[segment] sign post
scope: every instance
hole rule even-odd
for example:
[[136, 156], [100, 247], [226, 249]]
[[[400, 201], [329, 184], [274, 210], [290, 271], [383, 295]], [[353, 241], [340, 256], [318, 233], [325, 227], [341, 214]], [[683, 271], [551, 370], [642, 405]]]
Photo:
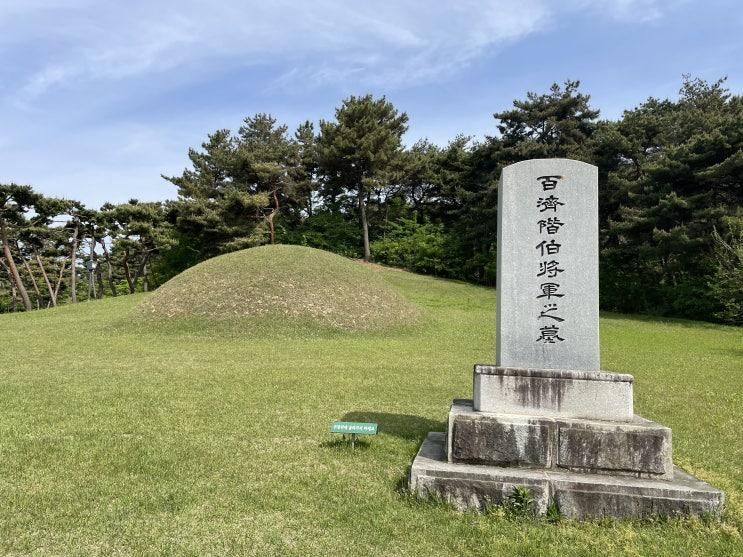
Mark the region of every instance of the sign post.
[[330, 428], [330, 432], [343, 434], [343, 440], [346, 434], [350, 434], [351, 446], [354, 450], [357, 435], [376, 435], [378, 431], [378, 424], [374, 423], [352, 422], [347, 422], [335, 421]]

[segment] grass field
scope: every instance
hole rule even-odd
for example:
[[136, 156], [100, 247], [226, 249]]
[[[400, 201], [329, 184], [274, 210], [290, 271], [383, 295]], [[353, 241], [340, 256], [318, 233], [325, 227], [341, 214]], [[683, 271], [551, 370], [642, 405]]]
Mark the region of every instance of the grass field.
[[[512, 519], [497, 511], [488, 514], [458, 513], [442, 503], [414, 501], [402, 488], [409, 464], [428, 430], [442, 430], [451, 399], [471, 396], [471, 365], [494, 360], [494, 290], [374, 268], [421, 309], [415, 326], [384, 332], [342, 332], [306, 327], [275, 328], [256, 322], [254, 329], [206, 326], [192, 320], [164, 328], [139, 322], [132, 316], [141, 294], [28, 314], [0, 315], [0, 553], [12, 555], [456, 555], [601, 555], [743, 555], [743, 330], [711, 324], [604, 315], [601, 322], [603, 369], [634, 373], [636, 412], [673, 428], [675, 462], [726, 492], [729, 504], [721, 523], [698, 519], [621, 522], [606, 520], [583, 523]], [[382, 433], [353, 453], [328, 434], [329, 422], [340, 418], [377, 421]]]

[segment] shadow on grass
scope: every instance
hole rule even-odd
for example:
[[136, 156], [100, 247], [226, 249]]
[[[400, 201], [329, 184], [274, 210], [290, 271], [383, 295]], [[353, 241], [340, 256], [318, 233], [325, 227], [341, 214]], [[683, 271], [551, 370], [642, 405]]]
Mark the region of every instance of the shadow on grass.
[[422, 441], [429, 432], [434, 431], [446, 431], [446, 422], [434, 420], [412, 415], [366, 411], [353, 411], [347, 413], [342, 417], [342, 421], [359, 422], [373, 422], [379, 425], [379, 433], [391, 435], [407, 440], [415, 440]]
[[730, 356], [734, 357], [743, 358], [743, 349], [729, 348], [731, 349], [719, 349], [713, 350], [714, 353], [719, 354], [725, 356]]
[[322, 442], [320, 445], [321, 448], [325, 448], [341, 450], [357, 450], [363, 451], [368, 449], [371, 445], [371, 442], [360, 437], [357, 437], [354, 448], [352, 449], [351, 444], [350, 435], [342, 437], [328, 441]]

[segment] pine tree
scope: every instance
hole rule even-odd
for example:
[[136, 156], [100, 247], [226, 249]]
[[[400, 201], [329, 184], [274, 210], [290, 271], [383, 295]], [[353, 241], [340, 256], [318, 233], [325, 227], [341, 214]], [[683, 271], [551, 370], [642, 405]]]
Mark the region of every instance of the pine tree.
[[0, 240], [3, 256], [12, 281], [21, 297], [26, 311], [32, 310], [33, 306], [27, 290], [21, 278], [11, 248], [16, 243], [18, 230], [26, 225], [26, 215], [41, 197], [29, 186], [22, 186], [14, 184], [0, 184]]
[[719, 264], [715, 256], [714, 234], [729, 243], [743, 221], [743, 97], [731, 95], [723, 86], [723, 81], [712, 83], [685, 77], [678, 101], [650, 99], [635, 110], [627, 112], [615, 128], [624, 140], [615, 142], [615, 163], [608, 173], [607, 186], [613, 190], [617, 207], [607, 220], [602, 249], [602, 293], [610, 308], [628, 311], [646, 311], [708, 319], [725, 303], [708, 286]]
[[501, 163], [505, 165], [526, 159], [560, 157], [584, 160], [587, 155], [584, 148], [585, 141], [595, 132], [599, 111], [590, 107], [590, 96], [579, 92], [580, 82], [567, 80], [562, 87], [555, 82], [551, 87], [549, 93], [540, 95], [534, 92], [528, 92], [525, 100], [513, 100], [513, 109], [494, 114], [499, 121], [497, 128], [500, 134], [501, 150], [500, 154]]
[[323, 196], [331, 205], [342, 199], [351, 200], [356, 207], [360, 226], [364, 261], [370, 261], [368, 206], [375, 193], [386, 185], [392, 167], [397, 163], [402, 151], [402, 136], [407, 129], [408, 115], [399, 112], [385, 97], [374, 99], [371, 94], [360, 97], [350, 96], [336, 110], [334, 122], [321, 121], [318, 145], [320, 167], [324, 177]]

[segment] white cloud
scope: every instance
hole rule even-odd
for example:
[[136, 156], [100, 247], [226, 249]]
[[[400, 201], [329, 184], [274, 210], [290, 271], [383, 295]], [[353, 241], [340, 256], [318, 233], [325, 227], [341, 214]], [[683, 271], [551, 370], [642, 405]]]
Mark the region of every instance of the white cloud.
[[[179, 69], [197, 79], [215, 68], [243, 67], [252, 64], [274, 64], [287, 68], [277, 86], [289, 84], [295, 77], [320, 83], [347, 81], [394, 87], [434, 80], [452, 74], [484, 54], [539, 31], [563, 12], [589, 10], [620, 19], [643, 21], [658, 17], [670, 0], [486, 0], [460, 0], [456, 2], [424, 2], [420, 0], [317, 0], [309, 3], [286, 0], [226, 0], [209, 4], [196, 0], [134, 1], [104, 4], [88, 0], [77, 2], [5, 0], [0, 11], [0, 55], [21, 56], [28, 52], [28, 73], [22, 72], [14, 93], [26, 102], [70, 81], [83, 87], [91, 82], [134, 79]], [[39, 43], [46, 44], [50, 50], [35, 51]]]
[[[69, 81], [84, 86], [93, 81], [138, 78], [182, 68], [196, 77], [214, 68], [270, 63], [291, 67], [284, 78], [313, 76], [318, 81], [353, 79], [393, 86], [433, 79], [462, 67], [484, 52], [537, 31], [550, 11], [541, 0], [465, 0], [454, 4], [406, 0], [369, 2], [333, 0], [319, 0], [310, 4], [286, 1], [219, 2], [208, 5], [202, 2], [169, 0], [164, 2], [80, 3], [69, 9], [59, 2], [33, 3], [9, 2], [0, 13], [0, 47], [7, 55], [29, 52], [28, 72], [22, 75], [15, 93], [30, 101]], [[42, 36], [49, 49], [33, 55], [33, 43]]]
[[588, 9], [624, 22], [637, 22], [642, 23], [658, 19], [665, 13], [671, 9], [677, 8], [681, 5], [685, 4], [689, 0], [574, 0], [577, 9]]

